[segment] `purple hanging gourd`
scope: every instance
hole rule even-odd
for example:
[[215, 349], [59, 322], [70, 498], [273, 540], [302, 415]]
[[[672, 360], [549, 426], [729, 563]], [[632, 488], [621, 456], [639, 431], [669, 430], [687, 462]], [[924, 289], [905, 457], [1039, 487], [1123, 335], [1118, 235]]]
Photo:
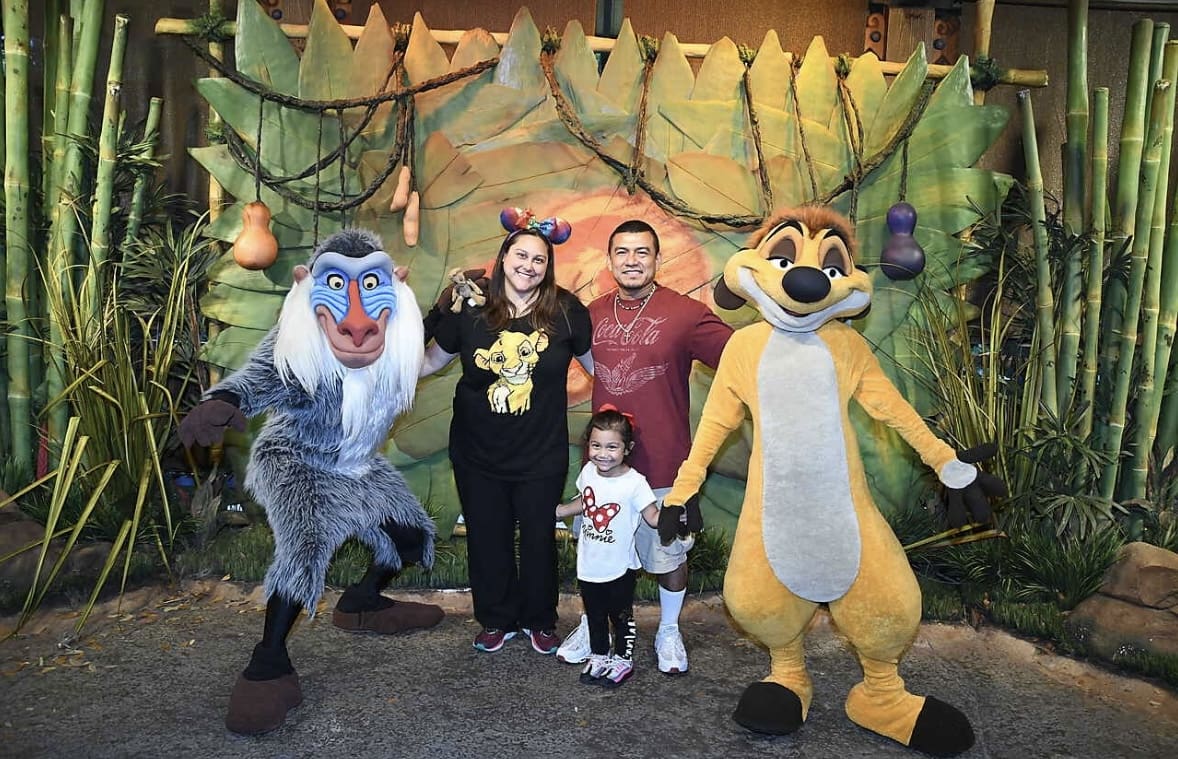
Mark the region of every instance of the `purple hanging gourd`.
[[900, 202], [892, 205], [887, 214], [887, 225], [891, 234], [884, 247], [880, 258], [882, 271], [889, 279], [897, 281], [913, 279], [922, 272], [925, 266], [925, 253], [913, 234], [916, 226], [917, 216], [915, 208], [907, 202]]

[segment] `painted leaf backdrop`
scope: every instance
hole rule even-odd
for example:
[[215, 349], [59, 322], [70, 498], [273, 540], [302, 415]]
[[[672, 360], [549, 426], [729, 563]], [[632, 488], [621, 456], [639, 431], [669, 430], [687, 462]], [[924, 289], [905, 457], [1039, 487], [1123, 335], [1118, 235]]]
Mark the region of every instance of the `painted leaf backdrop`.
[[[423, 309], [436, 298], [449, 267], [489, 266], [501, 239], [497, 211], [509, 204], [569, 218], [575, 233], [554, 258], [558, 281], [587, 301], [611, 289], [603, 255], [609, 231], [624, 218], [644, 217], [658, 229], [665, 253], [659, 281], [711, 304], [710, 283], [750, 231], [695, 224], [659, 208], [641, 191], [630, 197], [618, 172], [578, 140], [561, 120], [540, 63], [541, 36], [528, 11], [521, 9], [501, 50], [487, 31], [470, 30], [449, 57], [418, 13], [408, 39], [402, 76], [387, 87], [415, 85], [497, 56], [493, 68], [416, 96], [410, 156], [414, 187], [422, 192], [421, 241], [412, 249], [403, 244], [400, 214], [387, 210], [395, 175], [357, 210], [317, 214], [256, 183], [223, 145], [191, 149], [191, 155], [239, 201], [211, 227], [211, 234], [230, 243], [240, 229], [240, 209], [257, 195], [270, 206], [281, 251], [278, 262], [263, 273], [236, 268], [229, 253], [213, 272], [214, 285], [202, 302], [203, 312], [227, 326], [203, 348], [207, 361], [230, 369], [240, 364], [276, 317], [296, 264], [307, 260], [315, 241], [348, 224], [362, 224], [380, 234], [395, 261], [410, 265], [412, 286]], [[883, 217], [901, 194], [919, 210], [918, 235], [929, 259], [923, 285], [944, 292], [979, 275], [987, 263], [964, 258], [959, 235], [1004, 199], [1012, 178], [972, 167], [1006, 125], [1004, 109], [974, 105], [965, 59], [927, 97], [925, 52], [919, 48], [890, 86], [870, 53], [855, 60], [842, 84], [821, 38], [814, 38], [799, 67], [769, 31], [748, 73], [765, 166], [758, 166], [737, 46], [725, 38], [714, 44], [695, 75], [673, 34], [664, 36], [650, 71], [642, 173], [651, 186], [702, 212], [758, 216], [769, 214], [757, 172], [765, 170], [776, 207], [822, 198], [866, 166], [853, 187], [861, 262], [872, 267], [887, 236]], [[316, 1], [302, 57], [257, 3], [238, 3], [236, 52], [241, 74], [281, 93], [314, 100], [372, 96], [384, 88], [395, 46], [386, 20], [376, 4], [354, 49], [322, 0]], [[601, 74], [578, 21], [567, 24], [554, 63], [555, 79], [585, 130], [613, 159], [633, 164], [644, 73], [642, 46], [627, 19]], [[422, 498], [439, 512], [443, 533], [459, 511], [445, 450], [457, 364], [420, 384], [415, 409], [399, 421], [386, 451]], [[358, 126], [360, 110], [320, 115], [267, 102], [262, 111], [260, 162], [274, 175], [296, 175], [336, 148]], [[876, 274], [874, 309], [860, 327], [879, 354], [884, 368], [919, 410], [929, 413], [932, 401], [919, 380], [913, 331], [922, 327], [913, 307], [916, 284], [891, 282]], [[333, 201], [356, 196], [382, 173], [394, 152], [399, 106], [386, 102], [347, 150], [342, 183], [339, 164], [286, 185], [302, 197]], [[927, 472], [906, 447], [858, 413], [863, 458], [881, 507], [893, 508]], [[710, 522], [731, 529], [739, 510], [750, 440], [748, 430], [729, 441], [703, 494]], [[201, 79], [197, 89], [250, 149], [258, 149], [258, 97], [226, 79]], [[576, 447], [588, 408], [589, 380], [570, 373], [570, 422], [574, 472], [580, 459]], [[913, 110], [923, 104], [924, 112], [909, 136], [906, 162], [896, 142]], [[693, 377], [693, 413], [698, 416], [711, 374]], [[722, 315], [737, 327], [757, 317], [746, 308]], [[845, 213], [851, 209], [852, 192], [843, 192], [831, 202]]]

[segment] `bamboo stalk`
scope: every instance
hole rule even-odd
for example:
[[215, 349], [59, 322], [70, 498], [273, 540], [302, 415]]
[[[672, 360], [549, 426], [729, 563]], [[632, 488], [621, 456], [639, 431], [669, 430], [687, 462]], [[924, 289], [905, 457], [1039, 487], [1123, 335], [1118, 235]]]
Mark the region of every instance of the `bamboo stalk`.
[[1079, 424], [1080, 438], [1087, 439], [1091, 433], [1094, 414], [1102, 292], [1104, 277], [1104, 252], [1108, 203], [1107, 190], [1108, 186], [1109, 88], [1101, 87], [1093, 90], [1092, 131], [1093, 135], [1092, 154], [1091, 234], [1088, 249], [1089, 254], [1086, 293], [1086, 306], [1083, 324], [1083, 357], [1080, 381], [1080, 399], [1083, 407]]
[[60, 17], [62, 13], [62, 0], [44, 0], [43, 13], [44, 44], [43, 67], [43, 106], [41, 143], [42, 147], [42, 197], [47, 199], [52, 185], [53, 160], [53, 151], [57, 134], [62, 130], [57, 127], [56, 104], [49, 89], [56, 81], [58, 68], [60, 64], [60, 52], [53, 54], [63, 48], [68, 48], [69, 44], [62, 44]]
[[3, 38], [5, 85], [5, 102], [14, 106], [5, 110], [5, 166], [4, 181], [5, 203], [5, 244], [6, 272], [4, 285], [7, 329], [7, 394], [12, 445], [11, 459], [22, 473], [31, 472], [34, 446], [29, 369], [31, 330], [25, 299], [30, 257], [29, 186], [29, 120], [28, 116], [29, 90], [29, 9], [27, 0], [6, 0], [3, 4]]
[[[1068, 0], [1068, 31], [1069, 37], [1066, 132], [1063, 160], [1063, 217], [1065, 232], [1069, 235], [1078, 236], [1084, 232], [1085, 186], [1084, 165], [1087, 158], [1087, 136], [1089, 117], [1087, 73], [1087, 34], [1088, 0]], [[1064, 265], [1061, 295], [1061, 321], [1057, 394], [1061, 403], [1068, 404], [1073, 394], [1079, 351], [1081, 323], [1082, 253], [1079, 245], [1070, 246]]]
[[1058, 403], [1056, 381], [1055, 332], [1053, 317], [1054, 305], [1049, 259], [1043, 180], [1041, 170], [1032, 102], [1029, 90], [1023, 90], [1018, 93], [1023, 125], [1023, 144], [1027, 176], [1027, 189], [1032, 223], [1038, 285], [1036, 300], [1037, 330], [1039, 337], [1039, 363], [1042, 370], [1040, 400], [1044, 407], [1053, 415], [1058, 413]]
[[[81, 6], [82, 17], [75, 24], [76, 50], [72, 69], [67, 134], [71, 136], [61, 168], [57, 202], [52, 205], [49, 257], [46, 278], [62, 299], [69, 301], [71, 291], [72, 253], [79, 220], [72, 205], [80, 191], [83, 156], [76, 140], [85, 134], [102, 29], [104, 0], [89, 0]], [[64, 332], [54, 309], [50, 307], [50, 359], [47, 363], [48, 398], [51, 402], [61, 395], [66, 386], [64, 360]], [[56, 442], [62, 440], [69, 417], [68, 403], [61, 402], [54, 405], [49, 414], [48, 431], [50, 441]]]
[[[1174, 351], [1171, 345], [1165, 345], [1170, 352], [1167, 374], [1168, 380], [1162, 403], [1158, 426], [1158, 437], [1155, 445], [1161, 452], [1163, 459], [1178, 447], [1178, 351]], [[1165, 290], [1173, 295], [1167, 303], [1172, 305], [1178, 297], [1178, 287], [1174, 287], [1174, 280], [1178, 280], [1178, 256], [1168, 258], [1164, 273], [1166, 281]]]
[[[210, 223], [218, 219], [222, 212], [222, 208], [225, 204], [224, 189], [214, 177], [209, 176], [208, 199], [209, 219]], [[220, 113], [206, 104], [204, 108], [207, 114], [210, 127], [216, 128], [223, 122]], [[218, 61], [224, 61], [224, 47], [221, 43], [209, 42], [209, 53]], [[220, 333], [220, 324], [210, 320], [208, 327], [208, 338], [211, 342]], [[220, 378], [220, 368], [209, 365], [209, 381], [215, 384]], [[209, 0], [209, 13], [220, 12], [224, 3], [219, 0]], [[210, 77], [221, 76], [215, 69], [210, 69]], [[214, 455], [218, 454], [221, 448], [215, 448]]]
[[[9, 432], [11, 423], [8, 403], [0, 403], [0, 429], [6, 432], [0, 435], [0, 456], [9, 457], [12, 439]], [[0, 372], [0, 391], [6, 399], [8, 396], [8, 383], [7, 372]], [[7, 355], [7, 345], [8, 341], [7, 330], [0, 329], [0, 354]], [[0, 292], [6, 292], [6, 265], [0, 265]], [[7, 139], [5, 118], [0, 118], [0, 144], [5, 144]], [[5, 323], [7, 319], [6, 305], [0, 300], [0, 323]], [[0, 88], [0, 108], [6, 104], [6, 88]], [[7, 259], [4, 241], [0, 239], [0, 257]], [[2, 32], [3, 21], [2, 12], [0, 12], [0, 32]]]
[[[996, 0], [979, 0], [975, 4], [975, 33], [974, 60], [989, 55], [992, 31], [992, 21]], [[974, 103], [979, 106], [985, 103], [986, 90], [976, 90], [974, 94]]]
[[1106, 433], [1105, 450], [1113, 458], [1103, 471], [1100, 484], [1102, 498], [1111, 499], [1116, 491], [1129, 397], [1132, 383], [1136, 344], [1149, 246], [1149, 238], [1154, 222], [1154, 204], [1162, 145], [1166, 104], [1174, 102], [1167, 91], [1171, 86], [1170, 80], [1159, 80], [1154, 86], [1141, 170], [1139, 202], [1133, 239], [1130, 271], [1125, 307], [1120, 327], [1114, 334], [1120, 345], [1114, 380], [1114, 389]]
[[111, 218], [114, 201], [114, 180], [121, 109], [120, 104], [123, 65], [127, 38], [128, 17], [119, 13], [115, 18], [114, 33], [106, 83], [106, 94], [99, 140], [98, 160], [93, 204], [89, 267], [90, 271], [83, 294], [83, 313], [88, 312], [96, 319], [103, 306], [103, 282], [106, 277], [106, 263], [109, 258]]
[[[1123, 477], [1122, 496], [1128, 498], [1145, 498], [1151, 452], [1153, 448], [1167, 373], [1168, 349], [1161, 355], [1159, 338], [1162, 303], [1161, 292], [1165, 248], [1173, 248], [1172, 240], [1165, 237], [1166, 193], [1173, 126], [1176, 88], [1171, 86], [1166, 95], [1165, 129], [1162, 140], [1158, 185], [1153, 212], [1154, 222], [1145, 267], [1145, 280], [1142, 299], [1139, 382], [1133, 416], [1135, 426], [1130, 467]], [[1168, 42], [1165, 47], [1162, 75], [1167, 81], [1178, 82], [1178, 42]]]
[[[1153, 21], [1142, 19], [1134, 24], [1133, 29], [1117, 170], [1117, 189], [1113, 207], [1113, 240], [1127, 240], [1133, 233], [1138, 201], [1138, 186], [1146, 112], [1146, 105], [1153, 80], [1148, 79], [1152, 46]], [[1101, 377], [1113, 377], [1118, 360], [1118, 353], [1121, 343], [1116, 338], [1122, 319], [1127, 294], [1120, 280], [1110, 279], [1105, 295], [1103, 322], [1105, 331], [1101, 338], [1102, 352], [1099, 373]]]
[[[57, 51], [57, 64], [54, 85], [54, 133], [51, 164], [52, 170], [45, 198], [46, 208], [50, 208], [58, 202], [68, 142], [62, 135], [68, 133], [68, 120], [70, 100], [70, 86], [74, 47], [72, 43], [60, 45]], [[74, 25], [72, 18], [65, 13], [59, 16], [59, 39], [72, 41]]]
[[[121, 247], [125, 247], [137, 238], [142, 222], [143, 208], [151, 176], [144, 173], [137, 176], [132, 190], [130, 208], [126, 228]], [[162, 111], [163, 99], [154, 96], [150, 101], [144, 129], [144, 148], [141, 154], [143, 159], [153, 159], [159, 136], [159, 125]]]
[[[1049, 84], [1048, 74], [1045, 70], [1003, 69], [999, 77], [999, 83], [1024, 87], [1042, 88]], [[198, 32], [193, 20], [174, 18], [159, 18], [154, 29], [156, 34], [192, 35]], [[467, 34], [467, 30], [443, 30], [431, 29], [430, 33], [434, 40], [443, 45], [456, 45]], [[704, 58], [712, 48], [710, 43], [680, 43], [678, 47], [687, 58]], [[592, 36], [585, 36], [589, 48], [594, 52], [611, 52], [616, 42], [615, 38]], [[279, 24], [280, 28], [287, 37], [301, 39], [307, 37], [309, 25]], [[933, 79], [942, 79], [952, 71], [953, 66], [929, 64], [926, 76]], [[899, 74], [905, 66], [905, 62], [879, 61], [879, 67], [885, 75]], [[340, 24], [340, 27], [351, 40], [358, 40], [363, 30], [364, 26]], [[235, 36], [237, 27], [236, 23], [226, 21], [219, 29], [220, 34]], [[507, 42], [509, 34], [500, 32], [489, 33], [500, 47]]]

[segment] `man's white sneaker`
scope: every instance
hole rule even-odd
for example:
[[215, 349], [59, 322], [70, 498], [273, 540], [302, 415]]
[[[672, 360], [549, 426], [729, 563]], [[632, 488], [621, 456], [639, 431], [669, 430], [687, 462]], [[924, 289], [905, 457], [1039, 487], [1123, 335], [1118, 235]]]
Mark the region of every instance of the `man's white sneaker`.
[[585, 662], [590, 656], [592, 652], [590, 643], [589, 628], [586, 615], [581, 615], [581, 620], [579, 626], [569, 634], [557, 649], [556, 657], [559, 661], [570, 664], [579, 664]]
[[688, 660], [682, 637], [678, 626], [660, 627], [655, 637], [655, 649], [657, 657], [659, 670], [666, 674], [679, 674], [686, 673], [688, 669]]

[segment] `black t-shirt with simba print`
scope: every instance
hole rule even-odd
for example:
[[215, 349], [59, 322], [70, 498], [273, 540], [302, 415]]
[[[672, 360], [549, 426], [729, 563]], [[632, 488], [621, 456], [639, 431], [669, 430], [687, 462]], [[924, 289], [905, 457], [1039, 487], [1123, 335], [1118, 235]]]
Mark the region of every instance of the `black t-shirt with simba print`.
[[530, 315], [513, 320], [498, 335], [488, 330], [482, 310], [465, 305], [460, 315], [446, 313], [433, 334], [440, 349], [460, 355], [463, 372], [455, 390], [449, 449], [451, 459], [504, 479], [518, 480], [562, 474], [568, 470], [567, 375], [570, 361], [591, 349], [592, 330], [588, 310], [572, 293], [558, 287], [558, 311], [550, 334], [535, 330]]

